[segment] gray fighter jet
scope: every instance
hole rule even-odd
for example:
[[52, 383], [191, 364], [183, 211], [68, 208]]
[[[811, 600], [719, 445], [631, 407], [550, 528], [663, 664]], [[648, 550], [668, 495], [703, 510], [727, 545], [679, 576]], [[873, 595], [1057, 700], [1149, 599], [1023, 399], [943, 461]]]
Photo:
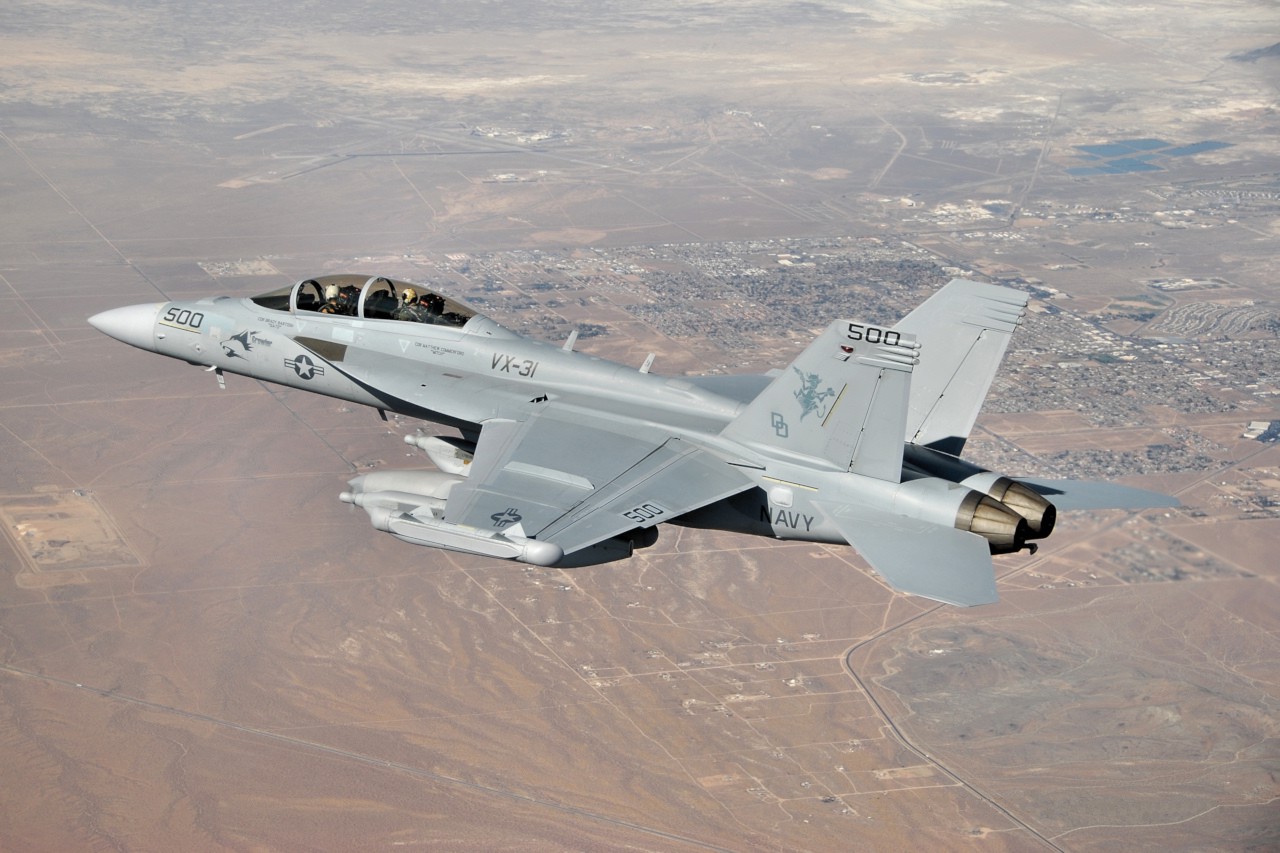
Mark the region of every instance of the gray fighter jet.
[[656, 540], [658, 523], [715, 528], [786, 539], [849, 544], [895, 589], [957, 605], [987, 604], [997, 599], [992, 556], [1030, 549], [1053, 530], [1057, 509], [1144, 508], [1177, 504], [1164, 495], [1112, 484], [1005, 477], [959, 458], [1028, 297], [1022, 291], [955, 279], [891, 328], [841, 319], [832, 323], [786, 369], [764, 376], [662, 376], [649, 372], [652, 357], [639, 369], [574, 352], [574, 335], [562, 346], [525, 338], [445, 295], [393, 278], [331, 274], [252, 298], [221, 297], [120, 307], [89, 318], [95, 328], [125, 343], [213, 370], [241, 374], [456, 428], [462, 436], [406, 435], [440, 470], [379, 471], [357, 476], [339, 498], [366, 510], [374, 526], [407, 542], [545, 566], [581, 566], [623, 558]]

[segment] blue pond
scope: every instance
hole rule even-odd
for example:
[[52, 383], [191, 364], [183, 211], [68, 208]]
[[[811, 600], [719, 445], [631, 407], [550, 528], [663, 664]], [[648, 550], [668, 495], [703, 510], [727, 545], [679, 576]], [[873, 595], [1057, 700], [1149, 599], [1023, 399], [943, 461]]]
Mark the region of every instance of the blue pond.
[[1155, 138], [1138, 138], [1095, 144], [1074, 146], [1080, 159], [1086, 161], [1089, 165], [1067, 168], [1067, 173], [1074, 176], [1108, 175], [1141, 172], [1161, 171], [1162, 167], [1156, 163], [1164, 158], [1187, 156], [1228, 147], [1230, 143], [1208, 140], [1180, 146], [1176, 146], [1167, 141]]

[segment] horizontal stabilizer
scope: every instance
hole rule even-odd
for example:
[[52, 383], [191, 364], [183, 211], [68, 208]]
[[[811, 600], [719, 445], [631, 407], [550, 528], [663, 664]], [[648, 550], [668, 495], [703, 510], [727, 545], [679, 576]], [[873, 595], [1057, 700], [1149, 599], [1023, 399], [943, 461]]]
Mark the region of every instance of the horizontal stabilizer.
[[1181, 506], [1179, 499], [1161, 493], [1108, 482], [1073, 480], [1045, 480], [1026, 478], [1015, 478], [1043, 496], [1060, 510], [1115, 509], [1140, 509]]
[[972, 606], [998, 601], [993, 565], [987, 540], [975, 534], [866, 507], [824, 505], [829, 515], [847, 541], [891, 587], [899, 591], [959, 606]]

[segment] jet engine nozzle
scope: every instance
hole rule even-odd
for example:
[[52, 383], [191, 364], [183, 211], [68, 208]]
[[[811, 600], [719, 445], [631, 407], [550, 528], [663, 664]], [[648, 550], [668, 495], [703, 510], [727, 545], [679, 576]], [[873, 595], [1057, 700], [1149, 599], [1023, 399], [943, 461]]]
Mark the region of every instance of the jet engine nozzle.
[[1033, 539], [1049, 537], [1056, 523], [1056, 508], [1041, 495], [1024, 484], [961, 459], [929, 448], [908, 444], [904, 453], [905, 472], [916, 470], [984, 493], [1013, 511], [1027, 521], [1027, 538]]
[[1053, 531], [1056, 521], [1056, 507], [1041, 495], [1022, 483], [1000, 476], [985, 491], [991, 497], [1015, 512], [1027, 521], [1027, 538], [1032, 539], [1045, 538]]
[[994, 498], [976, 491], [970, 491], [957, 510], [954, 527], [987, 538], [992, 554], [1014, 553], [1023, 549], [1029, 534], [1029, 523], [1018, 513]]

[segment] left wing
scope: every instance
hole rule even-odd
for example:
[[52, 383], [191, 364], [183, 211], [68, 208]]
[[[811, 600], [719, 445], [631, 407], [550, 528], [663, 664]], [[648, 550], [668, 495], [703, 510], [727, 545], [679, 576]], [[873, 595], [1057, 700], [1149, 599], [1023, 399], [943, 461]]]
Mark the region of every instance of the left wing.
[[656, 427], [551, 403], [524, 421], [492, 420], [483, 423], [469, 477], [451, 491], [445, 510], [446, 521], [500, 533], [555, 543], [568, 554], [636, 528], [647, 528], [753, 487], [750, 476], [706, 450]]

